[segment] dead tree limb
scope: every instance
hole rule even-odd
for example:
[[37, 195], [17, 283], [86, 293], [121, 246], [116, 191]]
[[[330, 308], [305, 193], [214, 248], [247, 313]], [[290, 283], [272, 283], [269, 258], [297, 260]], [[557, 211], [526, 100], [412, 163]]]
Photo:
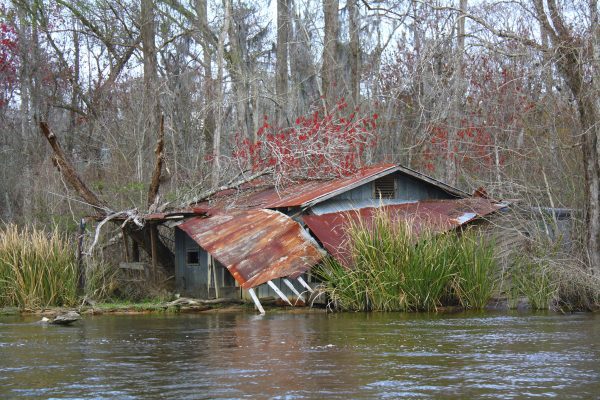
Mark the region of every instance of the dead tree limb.
[[52, 157], [52, 161], [67, 182], [83, 199], [86, 202], [93, 207], [98, 214], [103, 215], [110, 211], [109, 207], [102, 201], [90, 190], [80, 178], [72, 164], [66, 156], [56, 136], [45, 122], [40, 122], [40, 127], [42, 132], [48, 141], [52, 148], [54, 153]]
[[[65, 180], [78, 194], [83, 200], [95, 210], [99, 217], [110, 218], [111, 215], [118, 214], [123, 214], [114, 211], [88, 188], [77, 173], [74, 167], [65, 154], [56, 136], [45, 122], [40, 122], [40, 128], [51, 146], [53, 150], [53, 162]], [[147, 224], [141, 227], [137, 224], [135, 219], [129, 213], [125, 212], [128, 218], [124, 221], [115, 218], [111, 222], [122, 224], [123, 231], [144, 249], [150, 257], [152, 254], [152, 247], [150, 229], [150, 225]], [[156, 260], [163, 268], [168, 277], [174, 272], [174, 257], [173, 252], [160, 240], [156, 240]]]
[[224, 185], [220, 187], [206, 191], [188, 201], [186, 201], [187, 205], [192, 205], [207, 199], [217, 193], [224, 190], [236, 188], [257, 178], [272, 173], [271, 169], [266, 169], [251, 175], [238, 180], [235, 180], [237, 177], [231, 180]]
[[159, 191], [162, 168], [164, 161], [164, 115], [162, 115], [160, 120], [160, 124], [155, 152], [156, 158], [154, 170], [152, 176], [148, 194], [147, 204], [150, 211], [152, 212], [151, 208], [154, 206], [155, 209], [157, 205], [154, 205]]

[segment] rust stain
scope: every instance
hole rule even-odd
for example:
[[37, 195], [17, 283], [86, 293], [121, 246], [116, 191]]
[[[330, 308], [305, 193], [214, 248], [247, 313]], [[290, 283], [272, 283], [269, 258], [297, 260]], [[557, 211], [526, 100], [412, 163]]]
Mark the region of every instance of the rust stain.
[[[505, 206], [483, 198], [469, 198], [465, 199], [443, 200], [435, 200], [385, 206], [381, 208], [394, 222], [408, 222], [413, 232], [417, 235], [425, 229], [436, 232], [444, 232], [455, 228], [499, 210]], [[347, 236], [346, 231], [348, 226], [353, 223], [363, 223], [366, 227], [371, 227], [378, 208], [368, 208], [318, 215], [308, 215], [301, 217], [310, 229], [318, 238], [329, 253], [343, 263], [348, 265], [347, 242]]]
[[229, 209], [246, 210], [266, 208], [276, 209], [274, 208], [298, 207], [322, 197], [353, 186], [378, 175], [396, 168], [396, 164], [383, 164], [375, 166], [366, 167], [349, 176], [336, 179], [300, 181], [278, 190], [271, 182], [264, 179], [257, 179], [235, 189], [224, 190], [214, 195], [207, 201], [203, 201], [194, 205], [193, 210], [198, 213], [213, 213]]
[[296, 277], [305, 272], [322, 259], [322, 254], [301, 226], [289, 217], [279, 212], [270, 210], [247, 210], [224, 213], [218, 213], [207, 218], [196, 217], [188, 220], [178, 227], [183, 230], [203, 248], [211, 254], [228, 269], [237, 282], [245, 289], [257, 286], [270, 280], [282, 277]]

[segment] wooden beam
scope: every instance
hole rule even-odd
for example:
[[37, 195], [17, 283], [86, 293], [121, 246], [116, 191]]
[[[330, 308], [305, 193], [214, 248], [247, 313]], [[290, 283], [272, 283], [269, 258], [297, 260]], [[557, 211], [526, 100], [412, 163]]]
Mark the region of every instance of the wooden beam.
[[306, 303], [304, 296], [298, 292], [298, 291], [293, 285], [287, 278], [283, 278], [283, 281], [288, 287], [302, 302]]
[[158, 234], [157, 227], [154, 223], [150, 226], [151, 246], [152, 269], [153, 279], [156, 284], [157, 280], [157, 257], [158, 259], [157, 242], [158, 241], [157, 234]]
[[303, 287], [304, 287], [311, 293], [315, 292], [314, 291], [304, 280], [300, 275], [297, 279]]
[[260, 313], [264, 315], [265, 313], [265, 311], [260, 302], [253, 288], [249, 288], [248, 291], [256, 307], [259, 311]]
[[85, 228], [86, 224], [84, 219], [80, 220], [78, 239], [77, 244], [77, 254], [78, 286], [77, 288], [79, 293], [82, 294], [84, 293], [85, 285], [85, 273], [83, 263], [83, 240], [85, 232]]
[[266, 282], [271, 288], [280, 298], [286, 302], [291, 306], [293, 306], [293, 305], [290, 301], [278, 287], [270, 280]]

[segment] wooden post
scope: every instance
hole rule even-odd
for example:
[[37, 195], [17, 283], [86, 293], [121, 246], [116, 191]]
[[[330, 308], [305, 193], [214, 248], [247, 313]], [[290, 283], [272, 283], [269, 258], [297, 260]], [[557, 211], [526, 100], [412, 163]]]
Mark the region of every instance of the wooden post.
[[265, 311], [260, 302], [253, 288], [249, 288], [248, 291], [256, 307], [260, 313], [264, 315], [265, 313]]
[[140, 260], [140, 254], [139, 247], [138, 243], [134, 240], [132, 240], [132, 262], [139, 262]]
[[284, 293], [270, 280], [266, 282], [271, 288], [282, 300], [286, 302], [291, 306], [293, 306], [293, 305]]
[[152, 269], [153, 281], [157, 283], [157, 246], [157, 239], [158, 241], [157, 234], [158, 234], [157, 227], [154, 223], [150, 226], [151, 246]]
[[77, 245], [77, 262], [78, 278], [77, 289], [79, 294], [83, 294], [85, 287], [85, 274], [83, 266], [83, 257], [82, 259], [83, 253], [82, 251], [83, 247], [83, 239], [85, 231], [85, 220], [81, 218], [79, 226], [79, 231]]
[[306, 303], [306, 301], [302, 294], [298, 292], [298, 291], [293, 285], [287, 278], [283, 278], [283, 281], [298, 298], [299, 299], [304, 303]]
[[213, 279], [215, 290], [215, 296], [217, 299], [220, 298], [220, 289], [219, 287], [220, 283], [218, 282], [217, 275], [217, 270], [214, 259], [215, 258], [211, 257], [211, 263], [213, 275]]
[[130, 262], [129, 247], [129, 245], [126, 233], [125, 233], [124, 229], [122, 229], [122, 233], [124, 249], [125, 253], [125, 260], [128, 264]]
[[311, 293], [315, 292], [314, 291], [304, 280], [300, 275], [297, 279], [299, 283]]

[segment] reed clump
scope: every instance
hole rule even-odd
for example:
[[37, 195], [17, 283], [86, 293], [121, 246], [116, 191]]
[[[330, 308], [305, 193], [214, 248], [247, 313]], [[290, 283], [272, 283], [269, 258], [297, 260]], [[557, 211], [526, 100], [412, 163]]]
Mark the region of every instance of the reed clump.
[[348, 246], [350, 265], [344, 265], [332, 258], [328, 258], [316, 271], [323, 283], [323, 290], [330, 300], [330, 304], [336, 309], [355, 311], [431, 311], [445, 305], [460, 304], [467, 308], [481, 309], [488, 303], [495, 286], [495, 260], [492, 244], [485, 242], [473, 232], [436, 234], [429, 231], [415, 233], [410, 222], [393, 222], [383, 211], [375, 215], [369, 228], [361, 221], [348, 227]]
[[554, 260], [551, 253], [543, 257], [529, 255], [524, 255], [516, 260], [510, 272], [510, 279], [511, 283], [509, 296], [515, 305], [519, 299], [526, 299], [530, 308], [536, 310], [552, 309], [558, 311], [585, 311], [596, 310], [600, 308], [600, 277], [592, 273], [588, 268], [571, 260]]
[[77, 272], [75, 252], [67, 237], [56, 229], [48, 232], [32, 227], [27, 227], [20, 229], [15, 225], [6, 225], [0, 229], [0, 306], [14, 306], [24, 309], [37, 309], [49, 306], [67, 306], [75, 304], [77, 299]]

